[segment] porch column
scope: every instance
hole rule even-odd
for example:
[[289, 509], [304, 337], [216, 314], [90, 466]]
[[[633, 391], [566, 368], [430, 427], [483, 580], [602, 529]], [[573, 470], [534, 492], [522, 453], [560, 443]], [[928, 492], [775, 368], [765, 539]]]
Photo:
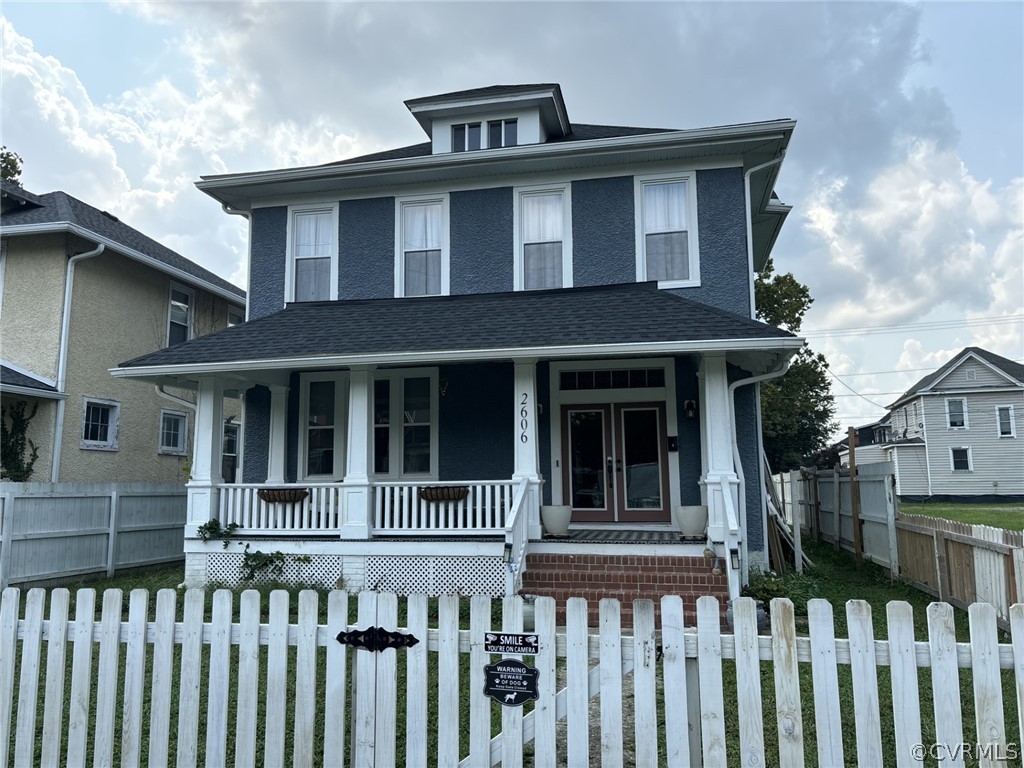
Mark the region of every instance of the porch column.
[[287, 448], [287, 397], [289, 389], [287, 386], [271, 385], [269, 389], [271, 394], [271, 407], [269, 433], [267, 483], [285, 483], [286, 452]]
[[341, 537], [345, 539], [369, 539], [372, 526], [372, 496], [369, 478], [369, 458], [371, 383], [371, 367], [361, 367], [350, 370], [347, 444], [346, 459], [346, 472], [342, 489], [343, 513]]
[[218, 516], [218, 485], [222, 483], [221, 471], [223, 408], [223, 383], [214, 377], [202, 377], [199, 381], [196, 404], [195, 429], [191, 477], [187, 484], [188, 520], [190, 525], [200, 525]]
[[[739, 525], [738, 488], [739, 480], [734, 467], [733, 439], [726, 361], [724, 352], [704, 355], [701, 370], [701, 419], [706, 428], [704, 439], [704, 459], [706, 492], [709, 509], [709, 534], [713, 542], [725, 544], [728, 540], [728, 524], [723, 493], [729, 493]], [[728, 557], [729, 552], [721, 553]]]
[[531, 539], [540, 538], [542, 534], [539, 513], [541, 498], [540, 485], [539, 460], [538, 419], [536, 389], [536, 358], [516, 360], [514, 364], [514, 411], [515, 417], [514, 444], [515, 448], [513, 481], [516, 485], [524, 479], [530, 480], [525, 507], [529, 514], [528, 527], [528, 535]]

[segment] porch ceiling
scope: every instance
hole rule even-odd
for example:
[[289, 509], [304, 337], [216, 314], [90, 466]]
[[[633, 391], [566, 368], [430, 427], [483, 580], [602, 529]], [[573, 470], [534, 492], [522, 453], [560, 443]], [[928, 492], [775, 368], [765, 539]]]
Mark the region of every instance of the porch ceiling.
[[780, 329], [658, 289], [655, 283], [626, 284], [585, 288], [436, 297], [291, 304], [278, 313], [130, 360], [111, 370], [114, 376], [151, 379], [223, 372], [269, 372], [297, 368], [332, 368], [369, 364], [384, 365], [530, 358], [549, 359], [654, 355], [724, 351], [748, 361], [747, 370], [770, 367], [802, 346], [802, 339]]

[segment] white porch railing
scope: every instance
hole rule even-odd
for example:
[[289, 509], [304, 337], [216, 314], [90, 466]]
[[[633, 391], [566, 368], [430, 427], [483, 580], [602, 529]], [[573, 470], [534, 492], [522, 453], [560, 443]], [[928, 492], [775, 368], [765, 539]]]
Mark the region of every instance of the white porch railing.
[[734, 599], [739, 596], [741, 587], [741, 572], [732, 566], [732, 552], [739, 553], [740, 547], [741, 531], [736, 501], [739, 485], [739, 479], [733, 476], [707, 481], [707, 487], [709, 510], [709, 523], [708, 532], [710, 540], [724, 563], [723, 567], [728, 579], [730, 598]]
[[[270, 531], [282, 535], [300, 535], [318, 532], [328, 533], [337, 532], [342, 517], [341, 485], [328, 483], [303, 483], [299, 484], [227, 484], [219, 486], [219, 520], [223, 528], [233, 523], [239, 527], [239, 533], [250, 531]], [[292, 491], [306, 490], [308, 494], [299, 501], [269, 501], [261, 497], [271, 492], [283, 490]]]
[[[505, 531], [507, 517], [513, 504], [513, 486], [511, 481], [494, 481], [409, 483], [405, 482], [388, 482], [374, 483], [374, 530], [375, 534], [392, 536], [501, 534]], [[444, 490], [466, 488], [466, 496], [460, 500], [431, 501], [422, 497], [421, 490], [434, 489]]]
[[505, 530], [505, 555], [507, 559], [506, 590], [507, 595], [517, 594], [521, 588], [529, 539], [528, 530], [529, 515], [528, 502], [531, 497], [529, 492], [530, 479], [524, 478], [516, 489]]

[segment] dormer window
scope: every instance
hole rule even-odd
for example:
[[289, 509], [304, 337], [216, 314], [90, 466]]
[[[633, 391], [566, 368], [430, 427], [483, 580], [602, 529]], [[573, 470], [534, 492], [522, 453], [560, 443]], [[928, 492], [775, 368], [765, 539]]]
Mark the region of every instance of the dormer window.
[[481, 125], [478, 121], [477, 123], [469, 123], [457, 124], [452, 126], [452, 152], [458, 152], [478, 150], [481, 148]]
[[488, 122], [488, 148], [512, 147], [517, 145], [518, 120], [514, 119], [508, 119], [504, 120], [494, 120]]

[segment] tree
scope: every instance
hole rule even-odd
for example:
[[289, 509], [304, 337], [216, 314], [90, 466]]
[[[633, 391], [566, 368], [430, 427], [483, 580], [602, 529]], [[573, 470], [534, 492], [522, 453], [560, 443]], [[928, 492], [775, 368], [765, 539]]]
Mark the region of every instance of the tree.
[[0, 478], [16, 482], [27, 482], [31, 477], [34, 465], [38, 457], [38, 450], [32, 440], [27, 438], [28, 425], [38, 411], [38, 402], [34, 403], [31, 413], [26, 414], [27, 404], [25, 400], [16, 400], [0, 409]]
[[[826, 359], [805, 344], [794, 358], [787, 373], [783, 377], [765, 382], [761, 385], [761, 400], [763, 443], [769, 464], [774, 472], [788, 471], [808, 462], [809, 458], [824, 451], [837, 427], [835, 419], [835, 403], [828, 376]], [[804, 315], [813, 302], [807, 286], [799, 282], [791, 273], [775, 274], [773, 262], [769, 259], [764, 269], [755, 279], [755, 293], [758, 319], [795, 333], [799, 332]]]
[[19, 183], [22, 169], [22, 158], [15, 152], [9, 150], [4, 145], [0, 150], [0, 179], [7, 180]]

